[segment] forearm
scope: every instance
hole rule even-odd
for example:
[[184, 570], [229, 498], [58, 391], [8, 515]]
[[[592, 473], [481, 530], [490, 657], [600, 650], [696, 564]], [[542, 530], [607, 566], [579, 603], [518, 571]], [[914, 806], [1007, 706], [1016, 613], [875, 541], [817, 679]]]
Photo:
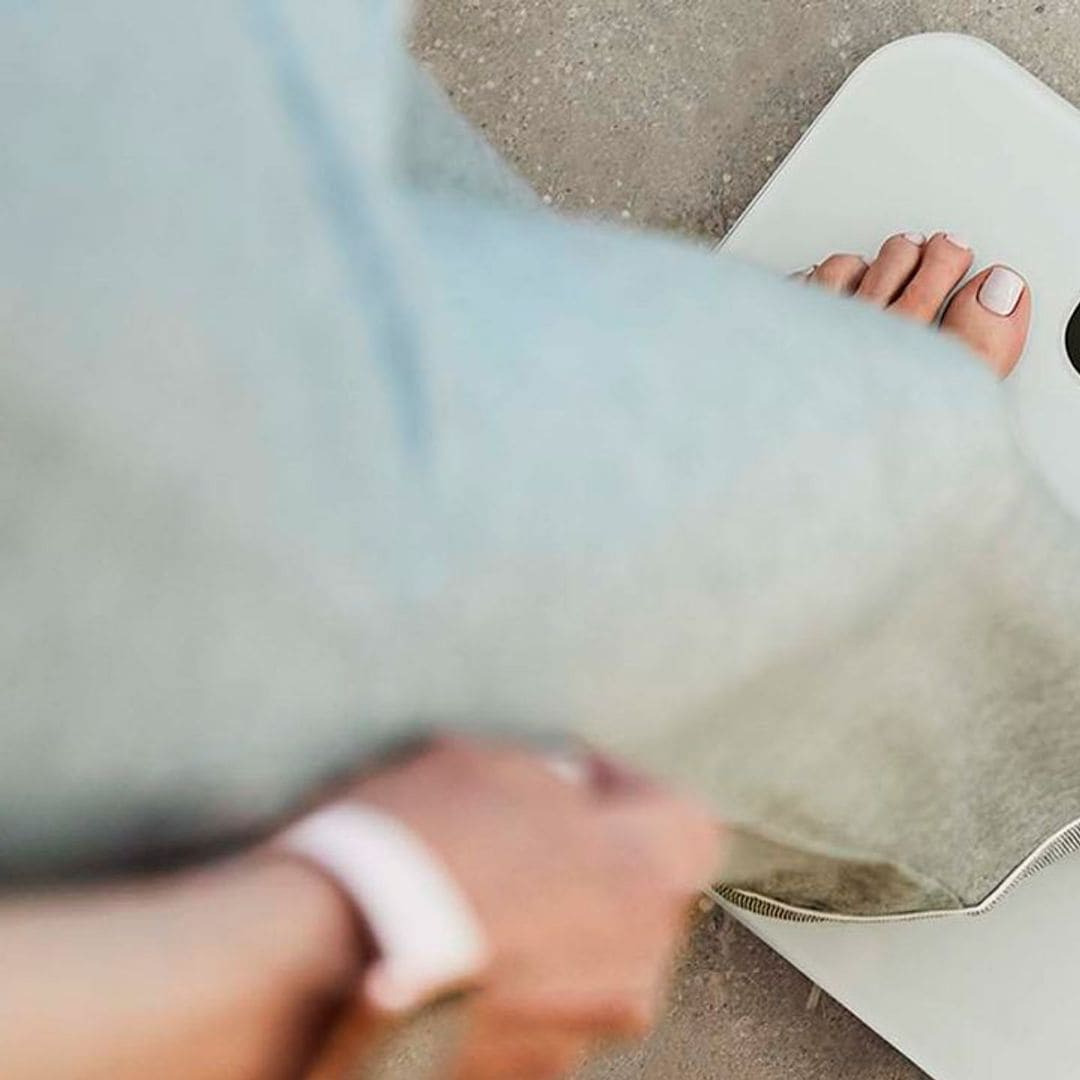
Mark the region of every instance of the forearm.
[[349, 993], [361, 964], [361, 941], [347, 908], [330, 883], [298, 862], [260, 855], [177, 877], [0, 905], [0, 999], [0, 1056], [8, 1073], [22, 1077], [156, 1077], [201, 1078], [284, 1077], [298, 1075]]

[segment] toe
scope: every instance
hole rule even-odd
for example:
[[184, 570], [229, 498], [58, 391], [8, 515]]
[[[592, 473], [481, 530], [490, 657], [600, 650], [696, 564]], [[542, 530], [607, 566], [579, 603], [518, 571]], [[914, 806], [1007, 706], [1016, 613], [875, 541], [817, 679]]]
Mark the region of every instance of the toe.
[[870, 265], [857, 290], [858, 297], [881, 306], [888, 306], [898, 297], [919, 267], [926, 239], [921, 233], [906, 233], [890, 237], [882, 245], [876, 258]]
[[982, 271], [962, 288], [951, 301], [942, 321], [942, 328], [959, 336], [1001, 377], [1007, 375], [1018, 361], [1027, 338], [1031, 312], [1031, 293], [1024, 280], [1014, 271], [1004, 266], [993, 266]]
[[970, 269], [973, 256], [971, 250], [962, 242], [947, 234], [937, 233], [926, 243], [917, 269], [889, 310], [925, 323], [933, 321], [950, 293]]
[[810, 276], [811, 281], [838, 293], [851, 294], [857, 289], [867, 270], [867, 263], [859, 256], [851, 254], [834, 254], [827, 258], [815, 268]]

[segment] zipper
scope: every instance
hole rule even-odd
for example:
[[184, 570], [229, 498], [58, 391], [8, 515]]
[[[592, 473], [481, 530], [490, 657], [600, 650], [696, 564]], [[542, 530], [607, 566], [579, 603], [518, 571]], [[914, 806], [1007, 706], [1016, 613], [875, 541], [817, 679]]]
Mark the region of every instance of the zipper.
[[750, 891], [722, 885], [705, 887], [702, 891], [712, 901], [737, 907], [749, 914], [802, 923], [873, 923], [904, 922], [953, 916], [977, 916], [988, 912], [1010, 893], [1016, 886], [1064, 857], [1080, 852], [1080, 817], [1062, 827], [1038, 845], [1019, 863], [978, 903], [968, 907], [937, 909], [892, 914], [858, 915], [828, 912], [787, 903]]

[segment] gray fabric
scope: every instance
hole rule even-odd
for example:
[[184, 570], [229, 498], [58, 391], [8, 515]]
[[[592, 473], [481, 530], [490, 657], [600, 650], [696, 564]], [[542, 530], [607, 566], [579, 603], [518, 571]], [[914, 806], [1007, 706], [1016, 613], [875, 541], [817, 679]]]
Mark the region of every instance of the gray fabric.
[[994, 381], [956, 345], [884, 316], [791, 285], [678, 240], [559, 219], [542, 209], [415, 73], [397, 44], [402, 13], [390, 2], [227, 2], [187, 8], [110, 0], [92, 6], [47, 2], [0, 9], [3, 153], [0, 157], [0, 492], [0, 655], [3, 659], [0, 864], [10, 877], [119, 861], [134, 849], [210, 839], [262, 824], [325, 776], [368, 758], [391, 740], [434, 724], [580, 733], [704, 795], [738, 831], [724, 880], [830, 910], [876, 913], [972, 903], [1042, 837], [1080, 811], [1072, 665], [1080, 585], [1073, 531], [1017, 456]]

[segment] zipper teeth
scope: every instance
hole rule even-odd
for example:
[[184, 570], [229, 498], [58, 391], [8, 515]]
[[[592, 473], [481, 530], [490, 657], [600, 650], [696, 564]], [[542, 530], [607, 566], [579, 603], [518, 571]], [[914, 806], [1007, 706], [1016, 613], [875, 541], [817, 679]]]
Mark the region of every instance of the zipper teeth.
[[830, 922], [837, 923], [874, 923], [905, 922], [959, 915], [974, 916], [984, 914], [993, 908], [1019, 884], [1064, 857], [1080, 852], [1080, 817], [1066, 824], [1038, 845], [1019, 863], [978, 903], [969, 907], [937, 909], [894, 914], [870, 915], [857, 915], [826, 912], [774, 900], [755, 892], [722, 885], [704, 888], [703, 893], [714, 901], [731, 904], [753, 915], [769, 917], [791, 922], [806, 923]]

